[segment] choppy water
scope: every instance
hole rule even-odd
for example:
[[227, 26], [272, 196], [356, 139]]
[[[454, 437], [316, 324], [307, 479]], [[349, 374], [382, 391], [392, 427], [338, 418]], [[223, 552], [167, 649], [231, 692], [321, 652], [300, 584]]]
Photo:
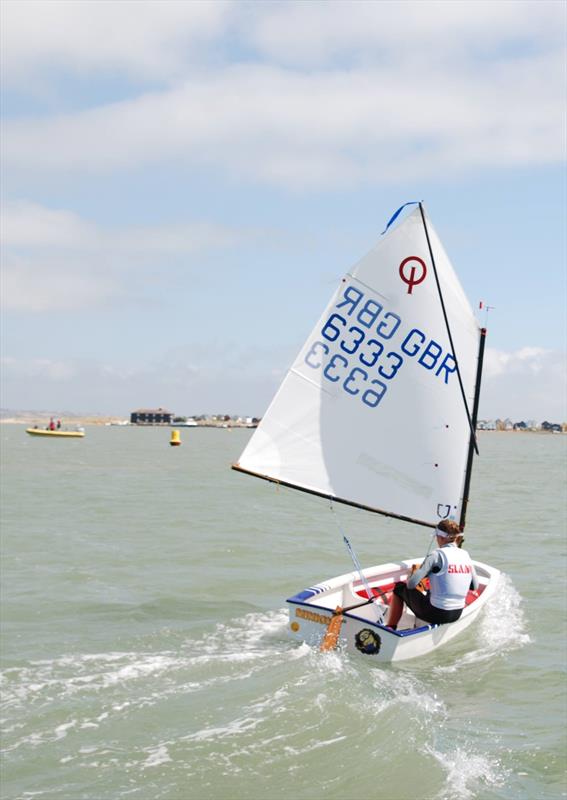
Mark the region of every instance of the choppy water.
[[[565, 491], [567, 436], [482, 434], [467, 527], [467, 547], [474, 556], [504, 570], [498, 598], [473, 628], [432, 656], [393, 667], [372, 668], [364, 658], [333, 653], [322, 655], [286, 639], [283, 600], [298, 589], [351, 568], [335, 519], [323, 501], [247, 478], [230, 470], [250, 432], [207, 429], [182, 431], [183, 447], [169, 448], [169, 430], [90, 427], [84, 440], [52, 441], [27, 437], [20, 425], [0, 428], [3, 461], [2, 616], [2, 800], [113, 800], [129, 797], [145, 800], [290, 800], [399, 800], [418, 797], [434, 800], [542, 800], [567, 796], [565, 777], [566, 556]], [[430, 542], [427, 530], [345, 508], [336, 510], [364, 565], [422, 553]]]

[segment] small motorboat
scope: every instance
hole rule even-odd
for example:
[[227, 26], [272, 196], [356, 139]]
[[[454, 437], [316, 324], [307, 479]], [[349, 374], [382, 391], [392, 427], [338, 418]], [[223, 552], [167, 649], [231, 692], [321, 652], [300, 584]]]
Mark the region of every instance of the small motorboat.
[[53, 437], [62, 438], [81, 438], [85, 436], [84, 429], [80, 428], [73, 430], [63, 430], [59, 429], [53, 430], [36, 428], [27, 428], [26, 433], [35, 436]]

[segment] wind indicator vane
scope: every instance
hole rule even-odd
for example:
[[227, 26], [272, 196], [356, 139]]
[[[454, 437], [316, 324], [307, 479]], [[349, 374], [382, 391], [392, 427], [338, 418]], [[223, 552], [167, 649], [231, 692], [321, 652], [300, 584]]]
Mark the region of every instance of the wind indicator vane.
[[484, 301], [480, 301], [479, 304], [479, 310], [485, 309], [485, 315], [484, 328], [487, 328], [488, 315], [489, 311], [494, 310], [495, 310], [495, 307], [487, 305], [484, 304]]

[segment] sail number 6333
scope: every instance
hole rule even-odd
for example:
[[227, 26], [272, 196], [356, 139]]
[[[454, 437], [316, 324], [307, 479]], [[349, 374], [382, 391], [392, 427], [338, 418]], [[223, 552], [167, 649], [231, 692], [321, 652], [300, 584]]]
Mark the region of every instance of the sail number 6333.
[[330, 348], [326, 343], [321, 341], [315, 341], [305, 356], [305, 363], [313, 369], [319, 369], [323, 366], [323, 376], [332, 383], [339, 383], [345, 392], [353, 396], [361, 394], [361, 399], [367, 406], [374, 408], [379, 404], [387, 390], [387, 386], [383, 381], [370, 377], [367, 371], [357, 366], [350, 367], [348, 359], [340, 353], [333, 353], [328, 359]]

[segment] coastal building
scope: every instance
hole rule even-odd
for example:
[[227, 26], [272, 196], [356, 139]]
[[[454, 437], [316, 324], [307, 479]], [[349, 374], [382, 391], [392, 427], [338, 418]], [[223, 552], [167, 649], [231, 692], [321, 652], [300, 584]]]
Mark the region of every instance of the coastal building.
[[141, 409], [131, 412], [130, 419], [131, 424], [140, 425], [170, 425], [173, 414], [172, 413], [162, 408], [156, 409]]
[[562, 428], [561, 424], [557, 423], [552, 423], [547, 421], [543, 421], [541, 425], [541, 429], [545, 431], [552, 432], [558, 432], [558, 433], [562, 432]]

